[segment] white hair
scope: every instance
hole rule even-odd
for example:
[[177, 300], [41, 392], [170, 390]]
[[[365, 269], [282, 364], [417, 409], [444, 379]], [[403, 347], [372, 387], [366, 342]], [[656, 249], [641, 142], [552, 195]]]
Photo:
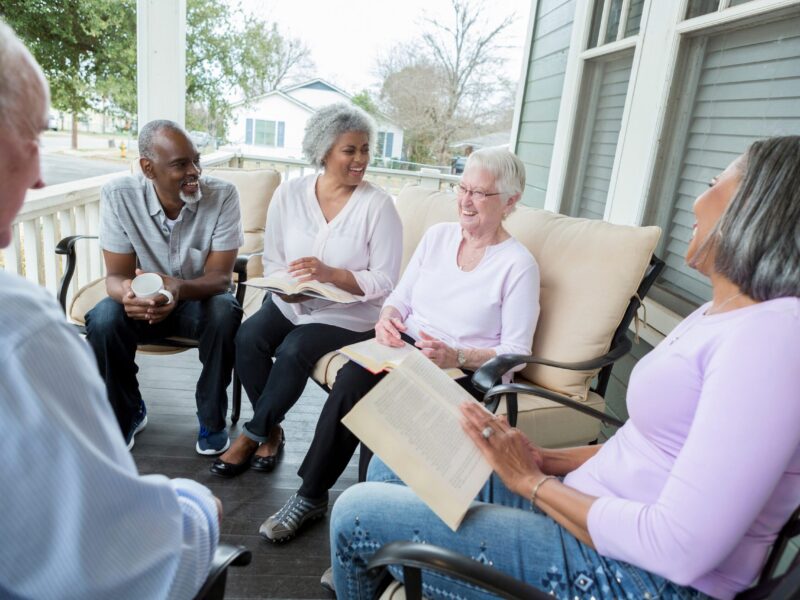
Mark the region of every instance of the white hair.
[[31, 107], [35, 107], [37, 103], [32, 101], [41, 99], [45, 112], [49, 104], [49, 89], [41, 69], [33, 57], [11, 28], [0, 18], [0, 128], [28, 137], [37, 137], [45, 125], [46, 113], [32, 114]]
[[366, 133], [369, 138], [370, 147], [374, 146], [376, 135], [376, 125], [374, 119], [367, 113], [355, 105], [343, 103], [335, 103], [321, 108], [308, 119], [302, 143], [302, 150], [304, 155], [311, 164], [318, 168], [324, 166], [324, 160], [339, 136], [348, 132]]
[[495, 180], [498, 191], [511, 195], [524, 193], [526, 177], [525, 167], [521, 160], [513, 153], [504, 147], [497, 146], [482, 148], [470, 154], [465, 165], [464, 171], [472, 167], [484, 170], [491, 174]]

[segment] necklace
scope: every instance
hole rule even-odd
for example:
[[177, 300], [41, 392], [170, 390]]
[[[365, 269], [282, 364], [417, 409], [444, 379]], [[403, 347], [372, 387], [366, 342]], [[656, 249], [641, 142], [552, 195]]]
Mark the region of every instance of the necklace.
[[[716, 308], [712, 306], [703, 313], [704, 316], [708, 316], [719, 313], [722, 308], [737, 298], [743, 295], [743, 291], [733, 295], [718, 305]], [[691, 324], [682, 331], [670, 338], [668, 342], [669, 347], [672, 345], [692, 329], [693, 325], [701, 319], [695, 319]]]
[[722, 308], [737, 298], [743, 295], [741, 291], [733, 295], [724, 301], [716, 307], [712, 306], [704, 312], [704, 315], [709, 315], [716, 314], [720, 312]]

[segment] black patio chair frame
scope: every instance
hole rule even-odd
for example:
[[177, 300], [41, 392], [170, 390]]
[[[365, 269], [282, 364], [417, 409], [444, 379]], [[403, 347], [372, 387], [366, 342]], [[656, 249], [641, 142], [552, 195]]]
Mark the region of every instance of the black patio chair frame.
[[[512, 577], [496, 569], [448, 549], [429, 544], [405, 541], [397, 541], [385, 545], [379, 549], [368, 563], [368, 570], [378, 569], [393, 565], [402, 566], [406, 600], [422, 600], [422, 569], [444, 574], [479, 587], [502, 598], [513, 600], [545, 600], [552, 599], [551, 595]], [[755, 585], [737, 594], [734, 600], [800, 600], [800, 551], [796, 554], [784, 573], [778, 575], [777, 571], [790, 540], [800, 535], [800, 507], [798, 507], [781, 530], [771, 549], [764, 567]]]
[[253, 558], [250, 550], [243, 546], [236, 546], [225, 544], [218, 544], [209, 573], [203, 586], [195, 596], [195, 600], [220, 600], [224, 598], [227, 579], [227, 571], [230, 566], [248, 566]]
[[[95, 235], [75, 235], [66, 237], [59, 241], [55, 249], [55, 253], [67, 257], [63, 275], [59, 283], [57, 294], [58, 301], [63, 311], [67, 314], [66, 298], [77, 264], [76, 243], [80, 240], [99, 239]], [[237, 275], [237, 284], [235, 296], [240, 305], [244, 303], [245, 288], [244, 284], [247, 279], [247, 262], [253, 254], [240, 254], [236, 259], [233, 272]], [[237, 423], [241, 413], [242, 384], [234, 367], [233, 378], [231, 417], [232, 425]], [[185, 349], [196, 348], [198, 343], [184, 338], [174, 338], [170, 337], [147, 343], [146, 345]], [[85, 325], [73, 324], [81, 335], [85, 335]]]
[[606, 424], [618, 427], [622, 425], [622, 421], [557, 392], [533, 384], [523, 383], [499, 384], [503, 375], [516, 366], [523, 364], [538, 364], [570, 370], [588, 370], [599, 369], [592, 391], [604, 398], [614, 363], [629, 352], [632, 347], [628, 334], [630, 325], [648, 292], [664, 268], [664, 262], [653, 254], [635, 295], [631, 298], [621, 321], [613, 335], [610, 349], [603, 355], [589, 360], [572, 363], [564, 363], [528, 355], [514, 354], [501, 355], [492, 359], [479, 368], [473, 375], [472, 382], [480, 390], [484, 392], [484, 402], [493, 413], [497, 410], [501, 398], [505, 396], [508, 420], [512, 426], [516, 426], [518, 411], [518, 393], [526, 393], [541, 397], [571, 408], [600, 420]]

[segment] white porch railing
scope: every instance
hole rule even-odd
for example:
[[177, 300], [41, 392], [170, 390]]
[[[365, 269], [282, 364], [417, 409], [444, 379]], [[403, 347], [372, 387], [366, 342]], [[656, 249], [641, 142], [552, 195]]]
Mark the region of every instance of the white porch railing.
[[[62, 259], [55, 252], [56, 245], [63, 238], [72, 235], [97, 235], [99, 227], [99, 212], [100, 190], [105, 183], [130, 171], [122, 169], [118, 172], [30, 191], [14, 223], [12, 244], [0, 251], [0, 267], [46, 287], [55, 296], [63, 271]], [[313, 172], [313, 167], [303, 161], [240, 153], [233, 151], [220, 151], [203, 158], [204, 167], [225, 166], [248, 169], [271, 167], [279, 171], [284, 181]], [[395, 195], [408, 183], [441, 189], [458, 180], [458, 176], [374, 168], [368, 168], [367, 179]], [[101, 250], [95, 240], [80, 240], [78, 244], [78, 263], [74, 277], [77, 289], [104, 275], [104, 267]]]

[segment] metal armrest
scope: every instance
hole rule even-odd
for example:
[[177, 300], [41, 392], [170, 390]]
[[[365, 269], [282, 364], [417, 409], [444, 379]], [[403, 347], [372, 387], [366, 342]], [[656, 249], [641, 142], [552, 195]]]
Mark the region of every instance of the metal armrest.
[[571, 370], [591, 370], [601, 368], [615, 362], [630, 351], [632, 345], [629, 339], [622, 337], [607, 353], [601, 356], [584, 361], [569, 363], [564, 363], [536, 357], [531, 355], [509, 354], [498, 356], [490, 360], [474, 372], [472, 382], [479, 390], [486, 392], [496, 385], [506, 373], [515, 367], [524, 364], [540, 364], [546, 366]]
[[[513, 384], [503, 384], [492, 387], [484, 396], [484, 403], [490, 404], [488, 401], [495, 397], [499, 397], [506, 394], [514, 398], [512, 408], [510, 400], [508, 405], [509, 421], [513, 427], [516, 423], [517, 404], [515, 395], [521, 393], [542, 397], [585, 414], [601, 421], [605, 424], [620, 427], [625, 423], [614, 417], [590, 407], [579, 401], [574, 400], [564, 395], [533, 384]], [[513, 412], [514, 418], [510, 417]], [[493, 411], [498, 407], [494, 406]]]
[[59, 283], [57, 294], [57, 299], [66, 315], [66, 297], [76, 266], [76, 258], [75, 245], [78, 240], [85, 239], [98, 239], [98, 236], [90, 235], [75, 235], [66, 237], [59, 241], [55, 249], [55, 253], [59, 255], [65, 255], [67, 258], [64, 273]]
[[237, 284], [235, 296], [240, 305], [243, 305], [246, 291], [244, 284], [247, 280], [247, 266], [250, 259], [255, 256], [263, 255], [263, 251], [258, 251], [258, 252], [239, 254], [236, 258], [233, 271], [237, 274]]
[[195, 597], [195, 600], [221, 600], [224, 596], [224, 592], [227, 574], [227, 570], [229, 566], [246, 566], [252, 561], [252, 552], [243, 546], [234, 546], [226, 544], [220, 544], [216, 550], [208, 576], [204, 584]]
[[392, 565], [402, 565], [406, 597], [409, 600], [421, 600], [421, 569], [443, 573], [484, 589], [503, 598], [511, 599], [550, 600], [552, 597], [542, 591], [489, 566], [447, 549], [433, 545], [403, 541], [397, 541], [385, 545], [378, 550], [369, 562], [367, 568], [371, 570]]

